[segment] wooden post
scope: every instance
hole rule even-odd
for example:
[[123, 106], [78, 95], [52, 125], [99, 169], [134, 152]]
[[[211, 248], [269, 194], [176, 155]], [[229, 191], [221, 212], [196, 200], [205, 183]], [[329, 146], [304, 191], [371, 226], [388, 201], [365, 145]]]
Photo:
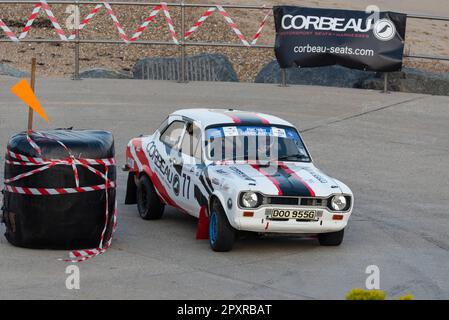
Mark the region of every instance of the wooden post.
[[[36, 58], [33, 57], [31, 61], [31, 83], [30, 83], [32, 91], [34, 92], [35, 90], [35, 82], [36, 62]], [[33, 116], [34, 112], [32, 108], [28, 108], [28, 132], [31, 132], [33, 129]]]

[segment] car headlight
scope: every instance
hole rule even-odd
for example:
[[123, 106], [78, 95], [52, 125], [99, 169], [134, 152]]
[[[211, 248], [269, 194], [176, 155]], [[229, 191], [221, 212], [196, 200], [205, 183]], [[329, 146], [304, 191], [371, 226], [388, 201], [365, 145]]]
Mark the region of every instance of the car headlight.
[[346, 208], [347, 204], [347, 198], [342, 195], [337, 195], [332, 197], [330, 202], [331, 206], [332, 209], [336, 211], [342, 211]]
[[246, 192], [241, 195], [241, 203], [243, 207], [250, 208], [256, 208], [259, 204], [259, 197], [257, 193], [253, 192]]

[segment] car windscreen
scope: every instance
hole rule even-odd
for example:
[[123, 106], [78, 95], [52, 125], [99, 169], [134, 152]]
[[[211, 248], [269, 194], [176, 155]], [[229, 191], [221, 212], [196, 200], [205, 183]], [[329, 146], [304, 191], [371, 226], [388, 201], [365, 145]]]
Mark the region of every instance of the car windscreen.
[[239, 125], [233, 126], [226, 126], [214, 127], [206, 129], [206, 153], [209, 160], [216, 161], [224, 161], [231, 160], [236, 161], [240, 160], [249, 161], [281, 161], [310, 162], [310, 157], [299, 134], [295, 128], [291, 127], [269, 126], [249, 126]]

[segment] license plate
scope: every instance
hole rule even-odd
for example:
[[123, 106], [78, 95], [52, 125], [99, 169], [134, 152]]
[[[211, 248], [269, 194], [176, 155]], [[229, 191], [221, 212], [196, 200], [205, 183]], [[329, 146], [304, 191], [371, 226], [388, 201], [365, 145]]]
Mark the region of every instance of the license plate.
[[318, 220], [317, 217], [317, 211], [315, 210], [302, 210], [280, 209], [267, 209], [266, 211], [266, 215], [268, 219], [284, 219], [307, 220]]

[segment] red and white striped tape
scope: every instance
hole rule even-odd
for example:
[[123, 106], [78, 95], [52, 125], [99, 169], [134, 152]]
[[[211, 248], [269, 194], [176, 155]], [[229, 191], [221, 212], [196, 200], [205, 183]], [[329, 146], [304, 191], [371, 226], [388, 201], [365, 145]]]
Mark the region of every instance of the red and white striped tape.
[[96, 5], [95, 7], [86, 17], [80, 24], [77, 29], [75, 29], [69, 37], [68, 39], [70, 40], [74, 40], [79, 32], [84, 28], [97, 13], [103, 6], [102, 4], [98, 4], [100, 5]]
[[186, 39], [194, 33], [210, 16], [215, 12], [217, 8], [215, 7], [210, 7], [212, 8], [208, 8], [206, 11], [194, 25], [184, 34], [184, 38]]
[[[169, 28], [169, 32], [172, 39], [175, 44], [179, 43], [174, 25], [167, 3], [162, 2], [153, 9], [148, 17], [144, 21], [140, 27], [135, 31], [131, 38], [128, 38], [123, 26], [118, 19], [109, 2], [106, 2], [96, 5], [95, 7], [72, 33], [67, 37], [50, 8], [46, 0], [42, 0], [34, 6], [33, 10], [26, 23], [18, 39], [13, 31], [0, 19], [0, 27], [12, 41], [17, 42], [26, 37], [42, 7], [50, 20], [61, 40], [66, 41], [70, 41], [76, 39], [77, 34], [91, 21], [102, 7], [105, 7], [119, 33], [120, 38], [126, 43], [137, 41], [143, 32], [154, 19], [161, 10], [163, 11]], [[250, 44], [239, 29], [228, 12], [221, 5], [217, 5], [208, 9], [200, 18], [183, 36], [186, 39], [196, 32], [199, 27], [218, 9], [219, 13], [223, 16], [226, 22], [245, 46], [255, 45], [260, 37], [268, 19], [272, 14], [271, 12], [267, 14], [261, 22], [257, 32], [253, 37]]]
[[131, 38], [130, 41], [136, 41], [147, 27], [148, 27], [149, 23], [154, 19], [162, 8], [162, 6], [160, 5], [158, 6], [157, 6], [152, 10], [150, 14], [144, 21], [140, 27], [139, 27]]
[[124, 42], [126, 43], [130, 42], [129, 41], [128, 37], [123, 27], [119, 21], [116, 15], [112, 9], [109, 3], [105, 2], [103, 4], [107, 10], [108, 13], [111, 17], [119, 33], [119, 35]]
[[106, 199], [106, 213], [105, 226], [102, 232], [100, 244], [98, 248], [90, 249], [78, 250], [74, 250], [69, 253], [69, 259], [64, 260], [62, 261], [76, 263], [80, 262], [85, 261], [94, 257], [105, 253], [110, 247], [112, 243], [113, 235], [115, 233], [117, 226], [117, 203], [115, 203], [113, 215], [113, 222], [112, 232], [110, 237], [108, 241], [104, 245], [104, 238], [107, 228], [109, 217], [108, 210], [108, 199]]
[[[32, 157], [26, 156], [16, 153], [15, 153], [8, 149], [6, 154], [11, 158], [16, 159], [20, 161], [13, 161], [6, 158], [6, 163], [11, 165], [32, 166], [36, 166], [45, 165], [55, 161], [59, 161], [63, 164], [70, 164], [64, 160], [56, 159], [45, 159], [37, 157]], [[86, 159], [76, 159], [72, 160], [77, 164], [98, 165], [104, 165], [111, 166], [116, 164], [115, 159], [111, 158], [112, 159]]]
[[41, 0], [40, 2], [47, 15], [48, 16], [61, 40], [65, 41], [69, 41], [68, 40], [64, 32], [53, 13], [50, 8], [48, 4], [45, 0]]
[[171, 35], [172, 39], [175, 44], [179, 44], [173, 22], [171, 18], [167, 4], [164, 2], [162, 2], [161, 5], [169, 27], [169, 31]]
[[0, 27], [4, 32], [11, 40], [15, 42], [19, 42], [19, 40], [11, 29], [0, 19]]
[[272, 16], [272, 11], [270, 10], [265, 16], [261, 22], [261, 23], [258, 30], [254, 36], [253, 37], [251, 44], [253, 46], [257, 44], [257, 42], [261, 35], [265, 25], [269, 17]]
[[218, 6], [208, 8], [200, 18], [184, 35], [184, 39], [186, 39], [196, 32], [201, 25], [218, 9], [221, 15], [223, 16], [230, 27], [237, 35], [244, 45], [248, 46], [252, 45], [256, 45], [258, 40], [260, 37], [268, 19], [272, 14], [271, 9], [264, 17], [261, 22], [257, 31], [253, 37], [250, 45], [243, 34], [238, 28], [236, 24], [231, 17], [227, 11], [221, 6], [217, 5]]
[[34, 7], [32, 12], [27, 21], [24, 28], [19, 36], [20, 41], [21, 40], [26, 37], [39, 12], [40, 12], [41, 7], [41, 3], [37, 3]]
[[111, 182], [108, 185], [104, 184], [93, 186], [88, 187], [68, 188], [36, 188], [16, 187], [8, 185], [5, 185], [5, 190], [9, 192], [27, 195], [36, 195], [40, 196], [51, 195], [60, 195], [80, 193], [98, 191], [104, 190], [108, 187], [109, 188], [115, 188], [115, 183]]
[[70, 40], [74, 40], [78, 32], [79, 32], [88, 24], [101, 8], [103, 6], [105, 7], [113, 22], [117, 29], [122, 40], [126, 43], [137, 41], [137, 40], [148, 26], [150, 22], [154, 19], [161, 10], [163, 10], [165, 16], [168, 24], [170, 34], [174, 43], [179, 44], [173, 22], [171, 18], [169, 10], [167, 4], [163, 2], [152, 10], [150, 14], [144, 21], [140, 27], [135, 31], [131, 38], [128, 38], [123, 26], [119, 21], [117, 17], [110, 4], [106, 2], [104, 2], [96, 6], [81, 23], [78, 29], [73, 31], [71, 35], [68, 39]]
[[[113, 217], [113, 228], [110, 239], [104, 245], [104, 237], [107, 229], [109, 218], [109, 198], [108, 189], [117, 187], [113, 181], [109, 180], [108, 175], [109, 166], [115, 166], [115, 159], [83, 159], [75, 158], [65, 144], [43, 133], [34, 132], [37, 136], [55, 141], [63, 147], [67, 152], [69, 156], [65, 159], [45, 159], [42, 155], [42, 150], [29, 134], [27, 134], [27, 140], [33, 149], [38, 153], [39, 157], [31, 157], [19, 154], [8, 150], [7, 154], [10, 159], [6, 159], [7, 164], [22, 166], [43, 166], [41, 167], [5, 180], [5, 191], [20, 194], [38, 196], [45, 196], [71, 194], [97, 191], [106, 190], [106, 202], [105, 225], [101, 234], [99, 247], [94, 249], [76, 250], [72, 251], [69, 255], [70, 259], [63, 261], [70, 262], [81, 262], [106, 252], [112, 243], [112, 236], [116, 229], [117, 221], [117, 203], [115, 203]], [[75, 188], [33, 188], [12, 186], [11, 183], [47, 170], [58, 165], [70, 165], [73, 169], [76, 186]], [[79, 179], [77, 165], [81, 165], [104, 180], [104, 184], [84, 187], [79, 187]], [[92, 165], [103, 165], [105, 169], [105, 174], [91, 166]]]
[[236, 24], [233, 20], [229, 14], [222, 6], [218, 5], [216, 6], [220, 13], [225, 19], [229, 26], [235, 33], [239, 38], [244, 45], [246, 46], [250, 46], [249, 42], [246, 39], [242, 32], [238, 29]]

